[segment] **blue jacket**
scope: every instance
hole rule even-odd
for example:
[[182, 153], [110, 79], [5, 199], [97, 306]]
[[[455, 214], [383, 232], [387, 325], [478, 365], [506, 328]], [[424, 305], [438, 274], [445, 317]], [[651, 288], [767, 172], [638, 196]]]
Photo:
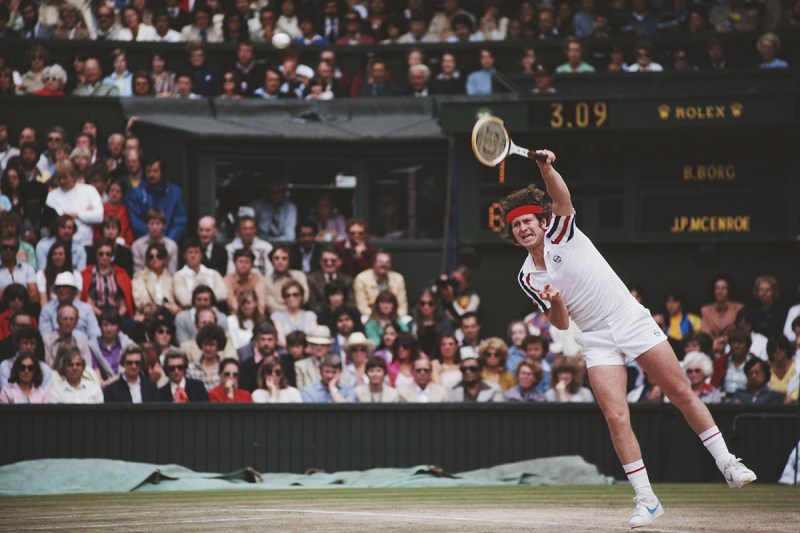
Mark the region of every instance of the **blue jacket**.
[[179, 186], [165, 181], [160, 185], [154, 186], [144, 180], [129, 193], [127, 200], [129, 213], [134, 234], [138, 238], [147, 234], [146, 212], [153, 207], [165, 213], [166, 220], [164, 234], [176, 242], [181, 242], [186, 228], [187, 220], [182, 191]]

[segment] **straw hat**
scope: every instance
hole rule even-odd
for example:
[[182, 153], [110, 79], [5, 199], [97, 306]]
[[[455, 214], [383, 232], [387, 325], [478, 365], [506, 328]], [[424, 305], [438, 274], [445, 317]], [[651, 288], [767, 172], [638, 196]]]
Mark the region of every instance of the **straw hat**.
[[349, 350], [353, 346], [367, 346], [369, 351], [372, 352], [375, 348], [375, 342], [369, 339], [361, 332], [353, 332], [349, 337], [343, 346], [344, 350]]
[[308, 344], [323, 345], [333, 344], [333, 338], [331, 337], [330, 330], [327, 326], [322, 325], [318, 325], [313, 327], [310, 333], [306, 337]]

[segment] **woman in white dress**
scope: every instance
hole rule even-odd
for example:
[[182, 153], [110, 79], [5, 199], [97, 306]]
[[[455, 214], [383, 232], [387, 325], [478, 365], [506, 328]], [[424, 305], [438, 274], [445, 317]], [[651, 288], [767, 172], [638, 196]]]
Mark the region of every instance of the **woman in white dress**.
[[431, 362], [434, 376], [438, 375], [439, 383], [449, 391], [451, 389], [461, 381], [462, 377], [460, 366], [461, 360], [460, 355], [459, 344], [454, 334], [446, 333], [439, 337], [432, 361]]

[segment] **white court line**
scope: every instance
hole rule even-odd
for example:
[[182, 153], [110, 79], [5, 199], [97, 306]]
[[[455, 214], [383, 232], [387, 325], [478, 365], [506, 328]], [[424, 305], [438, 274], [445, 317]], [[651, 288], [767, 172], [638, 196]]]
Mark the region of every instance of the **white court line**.
[[[422, 515], [395, 513], [379, 513], [363, 511], [344, 511], [312, 509], [266, 509], [260, 508], [250, 509], [245, 508], [236, 510], [248, 513], [292, 513], [347, 516], [369, 518], [400, 518], [404, 519], [452, 522], [465, 522], [527, 526], [534, 528], [547, 526], [564, 528], [568, 527], [580, 530], [597, 530], [606, 531], [611, 530], [630, 531], [630, 527], [620, 526], [594, 526], [590, 524], [569, 522], [506, 520], [473, 518], [469, 517], [445, 517], [438, 515]], [[192, 524], [238, 522], [252, 521], [252, 517], [208, 518], [203, 519], [183, 518], [175, 518], [167, 521], [157, 522], [152, 521], [142, 522], [83, 524], [77, 526], [83, 529], [140, 527], [179, 524]], [[45, 526], [13, 526], [13, 530], [18, 531], [58, 530], [75, 529], [76, 524], [60, 526], [51, 525]], [[649, 528], [645, 530], [661, 533], [697, 533], [690, 530]], [[84, 518], [88, 515], [70, 515], [52, 516], [49, 518]], [[100, 515], [108, 518], [125, 515], [134, 513], [108, 513]]]

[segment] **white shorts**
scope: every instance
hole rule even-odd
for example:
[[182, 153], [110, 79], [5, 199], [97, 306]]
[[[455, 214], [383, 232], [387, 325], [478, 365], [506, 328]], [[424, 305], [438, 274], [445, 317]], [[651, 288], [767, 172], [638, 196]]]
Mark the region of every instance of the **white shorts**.
[[634, 360], [639, 356], [658, 344], [667, 340], [667, 336], [661, 330], [652, 318], [648, 310], [639, 305], [629, 308], [609, 319], [608, 324], [600, 329], [582, 332], [576, 336], [576, 340], [582, 347], [587, 367], [607, 365], [625, 365], [627, 361]]

